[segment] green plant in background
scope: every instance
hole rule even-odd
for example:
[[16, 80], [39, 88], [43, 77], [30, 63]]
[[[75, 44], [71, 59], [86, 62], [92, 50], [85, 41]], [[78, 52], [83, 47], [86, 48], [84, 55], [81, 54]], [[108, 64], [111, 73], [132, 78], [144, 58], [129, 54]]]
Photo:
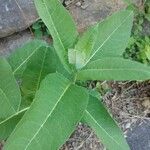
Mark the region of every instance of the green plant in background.
[[133, 10], [135, 15], [134, 19], [134, 23], [132, 31], [132, 34], [127, 48], [124, 54], [125, 59], [126, 58], [129, 58], [134, 60], [139, 61], [143, 63], [149, 64], [150, 63], [149, 54], [150, 41], [150, 37], [146, 35], [144, 35], [143, 30], [143, 25], [145, 21], [149, 22], [150, 24], [150, 1], [144, 1], [142, 5], [143, 6], [138, 7], [134, 4], [130, 2], [127, 3], [128, 5], [127, 9], [129, 10]]
[[4, 146], [4, 150], [55, 150], [60, 148], [62, 144], [66, 141], [75, 129], [76, 125], [81, 121], [88, 124], [95, 132], [108, 149], [113, 150], [128, 150], [130, 149], [121, 131], [115, 122], [111, 117], [103, 105], [97, 92], [86, 88], [81, 85], [88, 80], [145, 80], [150, 78], [150, 68], [140, 63], [121, 58], [122, 54], [128, 43], [131, 31], [133, 19], [133, 12], [125, 10], [116, 13], [109, 17], [105, 20], [87, 29], [87, 31], [81, 35], [78, 34], [75, 25], [68, 12], [58, 0], [35, 0], [35, 4], [39, 15], [47, 27], [53, 39], [53, 43], [50, 45], [45, 42], [38, 40], [31, 41], [11, 54], [8, 58], [0, 58], [0, 103], [2, 107], [0, 110], [0, 140], [7, 140]]
[[140, 50], [137, 56], [137, 59], [143, 63], [148, 64], [149, 66], [150, 58], [150, 38], [146, 36], [145, 35], [144, 39], [140, 39], [140, 40], [136, 42], [136, 44], [139, 50]]
[[[36, 38], [40, 39], [44, 37], [42, 36], [49, 37], [50, 37], [50, 33], [43, 21], [40, 19], [38, 21], [34, 23], [31, 27], [31, 31], [32, 31], [35, 37]], [[65, 1], [65, 0], [62, 1], [63, 6], [66, 6]]]
[[49, 31], [41, 19], [39, 20], [33, 24], [31, 28], [33, 33], [35, 34], [33, 35], [37, 38], [43, 38], [41, 37], [45, 36], [49, 37], [50, 35]]
[[144, 15], [145, 13], [145, 17], [149, 22], [150, 20], [150, 1], [149, 0], [145, 0], [145, 9], [144, 7], [145, 12]]

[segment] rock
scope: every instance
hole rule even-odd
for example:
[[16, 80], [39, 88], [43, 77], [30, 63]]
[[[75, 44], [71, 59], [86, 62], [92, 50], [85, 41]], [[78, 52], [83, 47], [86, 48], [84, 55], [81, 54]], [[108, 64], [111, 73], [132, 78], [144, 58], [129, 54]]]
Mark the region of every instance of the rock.
[[143, 25], [144, 29], [143, 27], [143, 35], [145, 35], [150, 36], [150, 22], [146, 20], [145, 21]]
[[69, 9], [77, 24], [80, 31], [85, 28], [105, 18], [109, 15], [116, 11], [125, 7], [125, 5], [122, 0], [91, 0], [87, 0], [83, 2], [80, 8], [77, 4], [76, 2], [76, 5], [70, 5]]
[[145, 121], [143, 118], [142, 122], [140, 121], [138, 121], [133, 127], [132, 126], [130, 131], [128, 131], [127, 136], [127, 140], [129, 145], [131, 149], [132, 150], [150, 150], [150, 120], [146, 119]]
[[[34, 4], [33, 0], [13, 0], [15, 1], [9, 0], [0, 0], [0, 38], [5, 37], [19, 31], [21, 31], [25, 29], [35, 22], [38, 18], [38, 17]], [[82, 3], [82, 1], [78, 0], [79, 1], [73, 0], [60, 0], [61, 2], [65, 2], [67, 6], [68, 2], [69, 4], [69, 9], [78, 25], [78, 29], [82, 29], [104, 18], [113, 12], [125, 7], [123, 6], [125, 6], [122, 0], [93, 0], [88, 0], [84, 1], [80, 8], [79, 5], [75, 5], [78, 3]], [[139, 3], [140, 0], [133, 0]]]
[[23, 44], [32, 39], [32, 37], [31, 33], [27, 30], [25, 31], [24, 31], [20, 33], [15, 34], [5, 38], [1, 38], [0, 41], [0, 55], [6, 56], [10, 54], [9, 53], [16, 49], [17, 48], [21, 47]]
[[33, 0], [0, 0], [0, 37], [5, 37], [19, 31], [26, 29], [28, 27], [38, 19], [38, 16], [34, 5]]
[[[34, 4], [33, 0], [13, 0], [15, 1], [9, 0], [1, 0], [0, 3], [0, 37], [5, 37], [19, 31], [21, 31], [28, 27], [35, 22], [38, 18], [38, 17]], [[123, 7], [123, 3], [119, 0], [105, 0], [107, 1], [101, 0], [95, 0], [93, 3], [93, 0], [86, 0], [83, 5], [80, 6], [82, 7], [78, 7], [74, 4], [71, 4], [69, 8], [69, 9], [77, 22], [78, 26], [79, 29], [84, 28], [89, 25], [94, 23], [104, 18], [111, 13]]]

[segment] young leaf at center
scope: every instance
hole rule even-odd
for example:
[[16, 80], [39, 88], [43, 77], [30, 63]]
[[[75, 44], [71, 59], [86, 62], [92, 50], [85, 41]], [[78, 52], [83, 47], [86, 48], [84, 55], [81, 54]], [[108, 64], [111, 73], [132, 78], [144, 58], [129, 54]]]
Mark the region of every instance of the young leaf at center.
[[[89, 28], [83, 35], [79, 40], [75, 46], [76, 58], [76, 64], [75, 62], [76, 67], [80, 69], [81, 68], [85, 66], [90, 62], [101, 58], [106, 57], [121, 56], [125, 49], [128, 43], [129, 38], [131, 33], [133, 18], [133, 12], [124, 10], [116, 13], [111, 16], [110, 16], [105, 20]], [[71, 52], [74, 53], [74, 51]]]

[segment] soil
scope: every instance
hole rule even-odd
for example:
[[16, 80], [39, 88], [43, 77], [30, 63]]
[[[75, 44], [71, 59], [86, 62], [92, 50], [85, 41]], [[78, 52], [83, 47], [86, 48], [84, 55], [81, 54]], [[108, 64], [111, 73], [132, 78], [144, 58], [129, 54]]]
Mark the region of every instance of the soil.
[[[104, 87], [103, 101], [108, 110], [113, 116], [113, 117], [117, 122], [122, 130], [123, 130], [125, 138], [127, 133], [136, 122], [140, 120], [142, 123], [142, 120], [150, 120], [150, 93], [149, 95], [150, 87], [150, 82], [148, 81], [146, 82], [99, 82], [99, 86], [100, 84], [103, 88]], [[106, 150], [106, 149], [99, 140], [91, 129], [87, 126], [83, 124], [79, 124], [76, 130], [70, 138], [66, 143], [61, 149], [62, 150]]]
[[64, 145], [60, 150], [104, 150], [104, 147], [100, 141], [96, 136], [92, 130], [86, 125], [79, 123], [79, 124], [76, 129], [76, 130], [70, 138]]
[[104, 97], [104, 102], [120, 125], [124, 131], [129, 127], [129, 123], [133, 123], [140, 119], [149, 119], [150, 107], [150, 96], [149, 92], [150, 88], [150, 82], [148, 81], [146, 82], [114, 82], [110, 84], [112, 91], [105, 94]]

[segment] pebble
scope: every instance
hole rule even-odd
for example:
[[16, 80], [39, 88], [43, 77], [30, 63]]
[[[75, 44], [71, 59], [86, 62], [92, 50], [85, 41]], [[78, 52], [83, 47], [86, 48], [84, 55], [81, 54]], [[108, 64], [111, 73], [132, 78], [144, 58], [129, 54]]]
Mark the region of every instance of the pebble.
[[72, 2], [73, 1], [67, 1], [65, 2], [66, 6], [70, 5]]
[[75, 5], [78, 7], [80, 7], [82, 5], [81, 2], [77, 2]]
[[149, 99], [145, 99], [142, 103], [142, 105], [146, 108], [150, 108], [150, 100]]
[[80, 7], [85, 10], [89, 5], [90, 4], [84, 4]]
[[127, 123], [125, 126], [126, 129], [129, 129], [131, 125], [131, 123]]

